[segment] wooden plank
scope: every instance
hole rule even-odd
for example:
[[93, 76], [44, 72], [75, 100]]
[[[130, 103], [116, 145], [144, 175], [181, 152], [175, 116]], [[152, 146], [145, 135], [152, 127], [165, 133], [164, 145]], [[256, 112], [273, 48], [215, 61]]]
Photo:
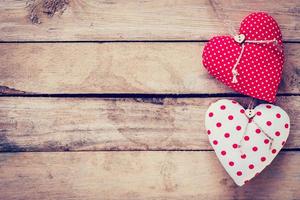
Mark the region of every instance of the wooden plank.
[[154, 199], [187, 199], [191, 200], [195, 199], [266, 199], [270, 200], [285, 199], [300, 199], [299, 185], [300, 179], [300, 172], [298, 167], [300, 163], [300, 152], [281, 152], [273, 163], [258, 176], [241, 188], [236, 186], [219, 163], [213, 152], [77, 152], [75, 153], [17, 153], [0, 154], [0, 198], [5, 200], [24, 199], [40, 200], [61, 199], [84, 199], [95, 200], [103, 199], [107, 200], [112, 199], [143, 199], [147, 200]]
[[230, 34], [233, 28], [237, 30], [241, 21], [246, 15], [259, 9], [270, 13], [279, 23], [286, 41], [300, 41], [300, 16], [299, 11], [300, 5], [299, 1], [293, 0], [273, 0], [269, 1], [251, 0], [242, 1], [242, 0], [223, 1], [207, 0], [195, 0], [173, 1], [164, 0], [144, 1], [129, 0], [125, 1], [112, 0], [106, 1], [91, 0], [87, 1], [71, 0], [59, 0], [51, 6], [50, 2], [54, 1], [38, 0], [21, 1], [13, 0], [0, 0], [0, 41], [84, 41], [96, 40], [100, 41], [109, 40], [208, 40], [212, 35], [223, 34]]
[[[234, 93], [232, 90], [220, 83], [210, 76], [202, 65], [202, 60], [201, 56], [204, 43], [88, 43], [57, 43], [52, 44], [0, 44], [0, 86], [7, 86], [12, 90], [2, 87], [2, 93], [20, 93], [21, 90], [30, 93], [147, 93], [196, 93], [200, 94], [211, 93]], [[300, 73], [299, 75], [300, 63], [298, 57], [300, 54], [300, 44], [286, 44], [286, 62], [283, 75], [283, 80], [281, 84], [279, 93], [300, 93]]]
[[[95, 150], [211, 150], [204, 126], [204, 116], [208, 106], [219, 98], [212, 98], [164, 99], [104, 99], [60, 98], [22, 98], [2, 97], [0, 100], [0, 151], [4, 152], [21, 151], [72, 151]], [[299, 96], [296, 97], [280, 97], [276, 103], [288, 112], [291, 119], [291, 132], [285, 148], [300, 148], [300, 126], [299, 122], [300, 118]], [[233, 98], [241, 102], [246, 106], [249, 102], [250, 98]]]

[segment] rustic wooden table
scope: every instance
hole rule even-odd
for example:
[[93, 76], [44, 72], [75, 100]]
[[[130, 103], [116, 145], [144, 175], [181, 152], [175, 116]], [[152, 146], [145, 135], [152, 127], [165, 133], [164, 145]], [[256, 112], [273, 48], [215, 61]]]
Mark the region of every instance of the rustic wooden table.
[[[85, 0], [0, 0], [0, 181], [0, 200], [26, 199], [209, 199], [300, 199], [300, 108], [299, 103], [300, 95], [300, 0], [249, 1], [235, 0], [230, 1], [188, 0], [177, 1], [161, 0], [146, 1], [130, 0]], [[209, 104], [219, 98], [232, 98], [247, 104], [249, 99], [236, 93], [219, 83], [207, 74], [201, 63], [201, 52], [206, 41], [213, 35], [228, 33], [231, 25], [237, 28], [244, 16], [257, 9], [269, 12], [280, 23], [286, 47], [286, 61], [277, 103], [288, 112], [291, 118], [291, 131], [287, 144], [271, 166], [244, 187], [237, 187], [219, 163], [208, 142], [204, 127], [204, 114]]]

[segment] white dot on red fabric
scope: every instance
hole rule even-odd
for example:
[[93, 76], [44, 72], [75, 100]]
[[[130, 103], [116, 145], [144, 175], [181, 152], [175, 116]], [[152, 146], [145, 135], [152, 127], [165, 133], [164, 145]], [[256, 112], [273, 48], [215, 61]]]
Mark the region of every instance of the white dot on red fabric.
[[220, 81], [234, 90], [252, 97], [272, 102], [274, 102], [277, 91], [281, 78], [284, 60], [282, 35], [278, 25], [274, 19], [266, 13], [258, 12], [249, 15], [242, 21], [239, 32], [240, 34], [244, 34], [247, 40], [270, 40], [275, 39], [279, 42], [277, 46], [272, 43], [265, 44], [249, 43], [244, 43], [244, 53], [236, 69], [240, 74], [237, 78], [239, 83], [232, 83], [232, 75], [231, 70], [241, 52], [241, 45], [235, 41], [231, 36], [218, 36], [211, 39], [204, 48], [203, 55], [203, 64], [209, 72]]

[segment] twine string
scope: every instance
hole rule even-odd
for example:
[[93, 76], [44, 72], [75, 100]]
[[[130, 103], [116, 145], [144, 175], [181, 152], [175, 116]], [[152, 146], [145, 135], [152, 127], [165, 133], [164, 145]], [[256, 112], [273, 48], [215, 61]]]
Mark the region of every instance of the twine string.
[[[210, 1], [210, 2], [217, 17], [220, 21], [222, 21], [225, 26], [225, 27], [229, 33], [229, 34], [234, 35], [238, 34], [237, 33], [237, 31], [232, 22], [233, 22], [228, 15], [225, 15], [224, 9], [222, 3], [221, 3], [218, 1]], [[282, 48], [279, 44], [278, 46], [278, 42], [275, 38], [272, 40], [245, 40], [243, 44], [242, 42], [242, 46], [240, 54], [238, 57], [238, 58], [232, 69], [232, 73], [233, 77], [232, 79], [232, 83], [237, 83], [238, 81], [237, 77], [239, 74], [236, 68], [237, 68], [238, 65], [241, 59], [244, 52], [244, 43], [254, 43], [258, 44], [265, 43], [273, 43], [277, 46], [280, 51], [282, 51]]]
[[225, 12], [224, 9], [224, 3], [223, 3], [219, 1], [210, 1], [211, 5], [213, 10], [216, 15], [217, 19], [222, 22], [222, 25], [224, 25], [224, 28], [229, 34], [234, 35], [238, 32], [233, 24], [233, 20], [229, 17], [231, 16], [225, 14], [229, 12]]
[[237, 77], [239, 74], [236, 68], [237, 68], [238, 64], [239, 64], [240, 60], [242, 57], [244, 50], [244, 46], [246, 45], [242, 44], [241, 49], [241, 51], [237, 59], [236, 64], [235, 62], [233, 69], [232, 67], [232, 72], [233, 76], [232, 83], [236, 83], [238, 82]]
[[[260, 129], [265, 136], [270, 140], [269, 145], [269, 150], [271, 150], [273, 145], [274, 139], [263, 130], [253, 119], [253, 123], [260, 128]], [[242, 147], [244, 136], [247, 131], [248, 125], [250, 123], [247, 123], [245, 130], [243, 134], [243, 136], [240, 141], [238, 146], [240, 154], [243, 155], [244, 153], [242, 149]]]
[[[266, 132], [264, 130], [254, 119], [254, 117], [252, 117], [250, 118], [255, 125], [259, 128], [266, 138], [268, 138], [270, 142], [269, 143], [269, 149], [271, 150], [273, 145], [274, 139], [273, 137], [272, 137]], [[243, 135], [238, 145], [238, 146], [240, 149], [240, 153], [243, 154], [243, 153], [241, 148], [243, 143], [244, 137], [247, 131], [249, 122], [246, 125], [245, 129], [243, 133]], [[248, 109], [254, 109], [254, 107], [257, 103], [257, 100], [256, 99], [252, 99], [250, 103], [248, 105]], [[248, 118], [249, 120], [249, 118], [245, 112], [244, 115]]]
[[257, 100], [253, 98], [252, 99], [249, 104], [248, 107], [248, 109], [253, 109], [256, 104], [257, 104]]
[[258, 124], [259, 123], [255, 123], [257, 122], [253, 119], [254, 124], [259, 128], [266, 137], [270, 140], [269, 149], [271, 149], [273, 144], [274, 138], [273, 138], [262, 129]]
[[245, 43], [249, 43], [264, 44], [274, 43], [274, 45], [276, 45], [281, 51], [279, 44], [278, 46], [278, 42], [275, 38], [271, 40], [246, 40], [242, 43], [241, 47], [241, 51], [232, 69], [232, 73], [233, 77], [232, 79], [232, 83], [237, 83], [238, 81], [237, 77], [239, 74], [237, 70], [237, 66], [239, 65], [241, 59], [244, 52], [245, 47]]
[[[241, 51], [239, 55], [237, 60], [232, 69], [233, 78], [232, 81], [233, 83], [237, 83], [238, 81], [237, 77], [239, 74], [236, 68], [237, 68], [238, 64], [239, 64], [243, 54], [244, 53], [245, 43], [252, 43], [261, 44], [274, 43], [280, 51], [282, 51], [282, 47], [278, 44], [278, 42], [275, 38], [272, 40], [246, 40], [242, 43], [241, 47]], [[221, 12], [223, 11], [223, 7], [221, 3], [214, 1], [211, 2], [218, 19], [221, 20], [231, 35], [235, 35], [238, 33], [237, 32], [230, 19], [228, 16], [227, 16], [223, 14], [227, 12]], [[269, 148], [271, 149], [274, 139], [270, 136], [253, 120], [252, 121], [254, 124], [260, 128], [262, 132], [271, 142], [270, 141], [270, 146]], [[241, 148], [244, 137], [245, 132], [246, 133], [248, 126], [249, 123], [247, 123], [243, 136], [239, 144], [239, 148], [242, 152]], [[253, 109], [256, 102], [252, 101], [251, 101], [248, 107], [249, 109]], [[248, 118], [246, 114], [245, 114], [247, 118]]]

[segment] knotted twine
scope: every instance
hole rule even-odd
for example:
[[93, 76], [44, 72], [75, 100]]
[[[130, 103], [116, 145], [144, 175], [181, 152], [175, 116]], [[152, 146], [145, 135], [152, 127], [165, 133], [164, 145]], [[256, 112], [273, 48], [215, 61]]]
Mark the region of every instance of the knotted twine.
[[[224, 7], [223, 7], [222, 3], [221, 3], [213, 1], [211, 3], [214, 11], [215, 11], [217, 18], [221, 21], [222, 21], [226, 28], [228, 33], [231, 35], [236, 35], [237, 32], [233, 24], [232, 25], [232, 20], [228, 17], [230, 16], [225, 15]], [[278, 44], [278, 42], [275, 38], [271, 40], [247, 40], [243, 41], [241, 47], [241, 51], [235, 64], [232, 69], [233, 78], [232, 79], [232, 83], [236, 83], [238, 82], [237, 77], [239, 74], [236, 68], [237, 68], [238, 64], [239, 64], [243, 54], [244, 53], [245, 43], [249, 43], [264, 44], [273, 43], [277, 46], [280, 51], [281, 49], [281, 48]]]
[[[237, 59], [237, 60], [232, 69], [233, 78], [232, 79], [232, 83], [236, 83], [238, 82], [237, 77], [239, 74], [236, 68], [237, 68], [238, 64], [239, 64], [243, 54], [244, 53], [245, 43], [249, 43], [264, 44], [274, 43], [281, 52], [283, 50], [282, 49], [277, 40], [275, 38], [271, 40], [246, 40], [246, 39], [242, 42], [241, 43], [241, 51]], [[223, 7], [222, 4], [217, 3], [214, 1], [212, 1], [212, 5], [217, 17], [220, 21], [223, 21], [223, 23], [227, 29], [227, 30], [233, 37], [234, 39], [234, 35], [237, 35], [236, 30], [228, 16], [224, 15]], [[254, 116], [250, 117], [245, 113], [244, 112], [245, 116], [249, 119], [249, 121], [246, 126], [245, 130], [239, 144], [240, 151], [241, 149], [242, 144], [246, 131], [247, 133], [247, 128], [250, 121], [251, 120], [261, 131], [270, 141], [269, 149], [271, 149], [273, 144], [274, 139], [262, 129], [254, 119], [255, 113]], [[249, 103], [248, 108], [249, 109], [253, 110], [257, 100], [255, 99], [251, 99], [253, 100]]]
[[233, 78], [232, 79], [232, 83], [236, 83], [238, 82], [237, 77], [239, 74], [236, 68], [237, 68], [238, 64], [239, 64], [241, 59], [244, 52], [245, 47], [245, 43], [250, 43], [263, 44], [267, 44], [272, 43], [278, 47], [279, 49], [280, 45], [279, 47], [278, 42], [275, 38], [271, 40], [246, 40], [242, 42], [241, 47], [241, 51], [237, 59], [237, 60], [232, 69]]
[[[243, 131], [243, 136], [240, 141], [238, 147], [241, 149], [245, 134], [247, 132], [248, 124], [252, 122], [257, 126], [266, 137], [270, 140], [269, 149], [271, 150], [273, 144], [274, 138], [273, 138], [263, 130], [261, 126], [259, 126], [259, 125], [254, 119], [254, 117], [256, 113], [251, 117], [249, 117], [246, 113], [245, 111], [244, 115], [248, 118], [249, 122], [246, 125], [244, 132]], [[256, 99], [252, 99], [248, 106], [247, 110], [253, 110], [255, 105], [257, 102], [257, 100]], [[241, 152], [242, 154], [244, 153], [242, 152]]]

